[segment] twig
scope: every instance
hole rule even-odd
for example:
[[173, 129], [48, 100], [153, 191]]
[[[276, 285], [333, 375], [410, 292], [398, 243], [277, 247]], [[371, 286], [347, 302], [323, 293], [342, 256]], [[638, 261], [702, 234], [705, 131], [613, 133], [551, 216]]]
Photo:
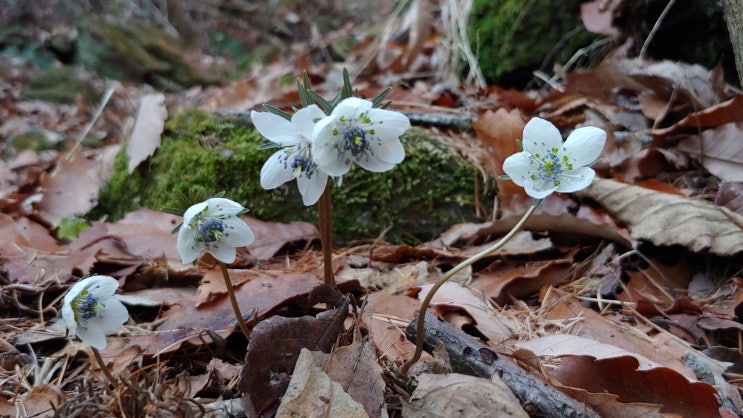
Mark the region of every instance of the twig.
[[[425, 318], [425, 327], [427, 331], [424, 338], [424, 344], [427, 351], [431, 352], [439, 341], [443, 343], [449, 356], [453, 371], [488, 378], [497, 373], [503, 381], [520, 401], [525, 410], [533, 417], [578, 417], [597, 418], [601, 416], [590, 407], [570, 397], [532, 375], [493, 351], [487, 346], [478, 342], [471, 336], [449, 323], [441, 320], [429, 313]], [[406, 329], [406, 337], [415, 343], [417, 334], [414, 320]]]
[[644, 43], [641, 49], [638, 57], [640, 61], [644, 60], [645, 55], [648, 47], [650, 43], [659, 29], [662, 22], [665, 18], [668, 13], [675, 2], [675, 0], [670, 0], [655, 23]]

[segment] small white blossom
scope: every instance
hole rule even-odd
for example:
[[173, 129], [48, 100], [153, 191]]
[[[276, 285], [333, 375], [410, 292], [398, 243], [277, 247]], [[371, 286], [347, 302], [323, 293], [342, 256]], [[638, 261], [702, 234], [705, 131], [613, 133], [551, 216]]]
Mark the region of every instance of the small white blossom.
[[317, 165], [331, 176], [341, 176], [347, 173], [353, 163], [373, 172], [385, 172], [404, 160], [405, 152], [399, 138], [410, 126], [408, 118], [401, 113], [372, 107], [372, 101], [351, 97], [343, 100], [336, 106], [330, 115], [317, 122], [312, 135], [314, 139], [312, 147], [312, 154]]
[[177, 249], [184, 264], [192, 263], [205, 251], [210, 253], [218, 260], [227, 264], [232, 263], [236, 257], [236, 248], [249, 245], [254, 241], [254, 234], [248, 225], [237, 216], [246, 209], [241, 205], [226, 198], [212, 198], [189, 207], [184, 214], [184, 221], [179, 231], [177, 242]]
[[523, 187], [528, 195], [536, 199], [544, 198], [553, 192], [575, 192], [588, 186], [596, 174], [589, 166], [597, 160], [603, 149], [607, 134], [601, 129], [594, 127], [584, 127], [574, 130], [563, 144], [559, 130], [551, 123], [543, 119], [534, 117], [524, 127], [522, 143], [523, 151], [510, 156], [504, 161], [503, 168], [506, 174], [518, 185]]
[[272, 189], [296, 178], [299, 191], [306, 206], [314, 205], [319, 199], [326, 187], [328, 175], [317, 167], [312, 157], [312, 141], [311, 137], [316, 121], [326, 116], [322, 110], [316, 105], [311, 105], [297, 111], [289, 121], [280, 116], [267, 112], [252, 112], [251, 117], [255, 127], [261, 134], [269, 140], [280, 145], [281, 149], [273, 154], [266, 162], [262, 168], [260, 178], [261, 186], [265, 189]]
[[129, 318], [128, 312], [124, 305], [113, 296], [118, 286], [118, 281], [110, 276], [95, 275], [81, 280], [69, 289], [63, 300], [62, 315], [70, 334], [75, 335], [83, 341], [98, 349], [103, 349], [106, 345], [106, 333], [124, 324]]

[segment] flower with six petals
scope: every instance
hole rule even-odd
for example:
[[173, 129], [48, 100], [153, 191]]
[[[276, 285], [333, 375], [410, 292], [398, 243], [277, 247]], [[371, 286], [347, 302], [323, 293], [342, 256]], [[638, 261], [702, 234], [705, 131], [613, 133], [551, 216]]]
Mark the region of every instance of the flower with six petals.
[[342, 176], [348, 172], [353, 163], [373, 172], [385, 172], [404, 160], [405, 152], [399, 138], [410, 126], [409, 119], [401, 113], [372, 107], [371, 101], [354, 97], [350, 97], [341, 101], [333, 110], [330, 115], [317, 122], [313, 131], [312, 155], [319, 168], [332, 176]]
[[212, 198], [189, 207], [184, 214], [184, 220], [179, 232], [177, 242], [177, 249], [184, 264], [192, 263], [205, 251], [210, 253], [218, 260], [227, 264], [234, 262], [236, 255], [236, 248], [249, 245], [254, 241], [254, 235], [250, 227], [237, 216], [246, 210], [243, 206], [231, 200], [223, 198]]
[[110, 276], [95, 275], [81, 280], [69, 289], [63, 300], [62, 316], [70, 333], [76, 336], [96, 349], [103, 349], [106, 345], [106, 333], [122, 325], [128, 320], [129, 316], [127, 309], [120, 301], [113, 296], [118, 286], [118, 281]]
[[594, 127], [583, 127], [574, 130], [563, 144], [559, 130], [551, 123], [536, 116], [528, 122], [524, 128], [522, 143], [523, 151], [510, 156], [504, 161], [503, 169], [513, 182], [523, 187], [528, 195], [536, 199], [542, 199], [555, 191], [568, 193], [580, 190], [588, 186], [596, 174], [589, 166], [596, 161], [603, 149], [607, 134], [601, 129]]
[[325, 117], [325, 113], [316, 105], [310, 105], [297, 111], [289, 121], [273, 113], [252, 111], [251, 117], [255, 127], [264, 137], [282, 147], [266, 161], [262, 168], [260, 178], [261, 186], [265, 189], [272, 189], [296, 178], [300, 193], [306, 206], [310, 206], [317, 202], [325, 189], [327, 183], [328, 175], [318, 168], [312, 157], [312, 133], [316, 121]]

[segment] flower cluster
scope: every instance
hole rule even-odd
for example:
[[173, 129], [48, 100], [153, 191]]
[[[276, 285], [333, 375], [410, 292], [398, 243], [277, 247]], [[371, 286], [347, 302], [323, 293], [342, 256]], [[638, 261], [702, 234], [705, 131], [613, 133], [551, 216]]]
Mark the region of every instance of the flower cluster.
[[354, 163], [372, 172], [385, 172], [404, 160], [405, 152], [399, 138], [410, 126], [408, 118], [401, 113], [373, 107], [373, 102], [355, 97], [348, 97], [337, 104], [328, 116], [316, 104], [308, 105], [292, 115], [290, 121], [274, 113], [252, 111], [251, 116], [256, 129], [269, 140], [279, 145], [280, 149], [267, 160], [261, 171], [261, 185], [266, 189], [273, 189], [289, 181], [296, 179], [304, 204], [308, 206], [316, 203], [325, 189], [329, 176], [337, 177], [345, 175]]
[[63, 300], [62, 316], [70, 333], [95, 348], [102, 349], [106, 347], [106, 333], [125, 323], [129, 317], [128, 311], [120, 301], [113, 296], [118, 286], [118, 281], [110, 276], [95, 275], [81, 280], [69, 289]]
[[596, 174], [589, 166], [596, 161], [603, 149], [607, 134], [601, 129], [594, 127], [584, 127], [574, 130], [563, 144], [561, 133], [555, 126], [546, 120], [535, 117], [528, 122], [524, 128], [522, 143], [523, 151], [510, 156], [504, 161], [503, 168], [512, 181], [525, 189], [526, 193], [534, 199], [543, 199], [554, 191], [567, 193], [580, 190], [588, 186]]

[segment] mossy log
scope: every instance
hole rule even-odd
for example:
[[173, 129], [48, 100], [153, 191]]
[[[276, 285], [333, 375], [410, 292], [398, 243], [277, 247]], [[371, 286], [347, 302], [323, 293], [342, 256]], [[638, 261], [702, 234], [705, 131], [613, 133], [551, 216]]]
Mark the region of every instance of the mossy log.
[[[191, 195], [212, 196], [224, 190], [226, 197], [239, 202], [249, 209], [248, 215], [262, 220], [288, 222], [301, 220], [316, 223], [317, 215], [316, 206], [304, 207], [294, 181], [273, 190], [265, 190], [258, 184], [261, 167], [274, 150], [263, 148], [267, 141], [255, 131], [247, 120], [212, 114], [197, 110], [190, 110], [176, 115], [167, 121], [161, 145], [152, 158], [139, 166], [132, 175], [127, 173], [127, 159], [124, 148], [117, 157], [112, 177], [100, 193], [98, 206], [87, 216], [92, 219], [107, 216], [109, 220], [115, 220], [141, 206], [157, 210], [167, 207], [186, 208], [182, 197]], [[368, 241], [377, 237], [389, 227], [386, 239], [395, 242], [416, 243], [434, 238], [455, 223], [484, 221], [476, 216], [476, 202], [492, 202], [495, 194], [494, 179], [483, 181], [481, 172], [461, 156], [424, 129], [413, 127], [401, 138], [406, 150], [406, 160], [389, 172], [372, 173], [356, 168], [343, 177], [341, 184], [332, 186], [335, 242], [339, 244]]]

